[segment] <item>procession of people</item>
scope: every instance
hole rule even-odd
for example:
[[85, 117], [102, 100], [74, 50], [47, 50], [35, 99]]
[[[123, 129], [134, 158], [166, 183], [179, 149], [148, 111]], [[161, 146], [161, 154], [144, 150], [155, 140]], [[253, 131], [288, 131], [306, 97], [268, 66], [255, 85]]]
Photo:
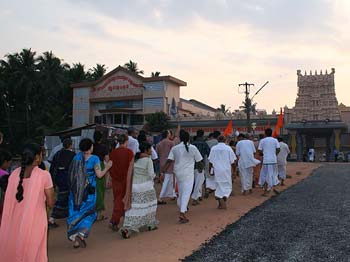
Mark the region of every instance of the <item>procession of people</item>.
[[[204, 130], [197, 130], [195, 137], [191, 138], [189, 133], [182, 129], [175, 132], [166, 129], [161, 134], [162, 140], [155, 146], [146, 132], [129, 128], [127, 134], [122, 134], [117, 137], [116, 146], [111, 148], [104, 144], [102, 133], [95, 130], [94, 139], [84, 138], [80, 141], [79, 152], [73, 152], [71, 138], [63, 138], [49, 158], [51, 164], [49, 172], [38, 168], [43, 161], [43, 148], [36, 144], [29, 144], [24, 146], [21, 165], [10, 174], [6, 171], [12, 156], [4, 150], [0, 150], [0, 176], [1, 182], [6, 177], [8, 182], [1, 183], [0, 200], [0, 242], [5, 244], [0, 246], [0, 254], [6, 253], [6, 258], [19, 258], [25, 261], [47, 261], [46, 231], [57, 227], [56, 219], [67, 219], [67, 238], [71, 241], [74, 248], [86, 248], [89, 234], [94, 223], [106, 219], [110, 216], [109, 227], [126, 239], [138, 232], [156, 230], [161, 223], [157, 218], [157, 209], [169, 201], [177, 200], [178, 210], [178, 224], [189, 223], [189, 205], [197, 206], [212, 194], [218, 202], [217, 208], [225, 210], [228, 205], [234, 205], [232, 183], [238, 173], [241, 181], [241, 195], [248, 195], [259, 186], [263, 188], [263, 195], [267, 196], [272, 191], [279, 193], [275, 187], [279, 184], [284, 185], [286, 178], [286, 160], [289, 153], [288, 145], [284, 143], [282, 138], [272, 138], [272, 129], [266, 128], [264, 136], [260, 140], [242, 133], [235, 137], [224, 136], [218, 131], [209, 134], [206, 140]], [[109, 215], [105, 209], [105, 192], [109, 187], [113, 191], [113, 209]], [[155, 187], [155, 181], [162, 183], [158, 196]], [[35, 233], [38, 239], [33, 242], [28, 237]], [[159, 172], [155, 172], [155, 165], [159, 165]], [[256, 175], [258, 169], [261, 164], [261, 171]], [[25, 246], [31, 241], [30, 247]]]

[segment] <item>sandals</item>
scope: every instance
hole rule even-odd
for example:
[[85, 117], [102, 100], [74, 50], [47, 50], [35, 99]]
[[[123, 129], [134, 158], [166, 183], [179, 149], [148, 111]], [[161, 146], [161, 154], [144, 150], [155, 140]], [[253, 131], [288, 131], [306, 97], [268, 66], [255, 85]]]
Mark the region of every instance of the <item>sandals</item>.
[[179, 217], [179, 222], [180, 224], [184, 224], [190, 222], [188, 221], [190, 220], [185, 217]]
[[[84, 248], [86, 248], [87, 245], [85, 241], [82, 237], [78, 235], [78, 236], [75, 237], [75, 241], [79, 243], [79, 247]], [[77, 248], [77, 246], [74, 246], [74, 248]]]
[[129, 239], [130, 238], [129, 231], [126, 229], [121, 229], [120, 232], [121, 236], [125, 239]]
[[108, 219], [109, 218], [103, 215], [102, 215], [96, 218], [96, 222], [103, 221]]
[[109, 228], [112, 230], [117, 232], [119, 230], [118, 225], [113, 223], [109, 223]]
[[165, 201], [158, 200], [157, 204], [160, 205], [164, 205], [168, 203]]

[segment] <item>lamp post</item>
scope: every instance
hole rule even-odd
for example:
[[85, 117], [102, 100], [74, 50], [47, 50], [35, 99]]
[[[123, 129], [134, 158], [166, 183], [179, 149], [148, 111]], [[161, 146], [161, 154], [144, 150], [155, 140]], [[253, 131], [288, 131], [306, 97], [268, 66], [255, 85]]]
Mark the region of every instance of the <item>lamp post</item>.
[[245, 89], [243, 92], [241, 92], [238, 90], [239, 93], [243, 93], [245, 94], [245, 99], [244, 106], [247, 116], [246, 126], [247, 128], [247, 132], [250, 133], [252, 127], [250, 121], [250, 117], [252, 106], [253, 102], [252, 104], [253, 99], [269, 82], [268, 80], [263, 86], [259, 88], [251, 98], [249, 98], [250, 90], [250, 86], [254, 86], [254, 84], [245, 82], [245, 83], [237, 85], [240, 87], [244, 85]]

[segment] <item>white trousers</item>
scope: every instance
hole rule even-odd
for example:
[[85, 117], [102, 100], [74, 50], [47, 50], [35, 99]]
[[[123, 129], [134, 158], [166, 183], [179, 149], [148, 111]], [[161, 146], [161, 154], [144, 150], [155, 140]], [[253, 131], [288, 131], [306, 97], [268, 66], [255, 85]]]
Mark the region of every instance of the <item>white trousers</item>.
[[278, 174], [279, 178], [283, 179], [284, 181], [286, 178], [286, 165], [278, 165]]
[[242, 188], [242, 192], [252, 189], [253, 177], [253, 167], [248, 167], [250, 168], [239, 168], [240, 172]]
[[259, 181], [259, 185], [262, 186], [266, 183], [267, 183], [267, 189], [268, 191], [272, 189], [272, 187], [277, 185], [279, 184], [278, 175], [278, 170], [277, 163], [275, 164], [263, 164], [262, 167], [260, 174]]
[[217, 185], [215, 193], [215, 197], [217, 198], [221, 198], [226, 197], [227, 199], [230, 195], [232, 191], [232, 180], [228, 180], [227, 182], [216, 182]]
[[206, 178], [206, 187], [207, 189], [216, 190], [217, 185], [215, 180], [215, 176], [211, 176], [209, 174]]
[[176, 195], [174, 187], [173, 178], [173, 174], [164, 173], [164, 179], [161, 190], [160, 195], [160, 199], [167, 198], [172, 198], [176, 197]]
[[179, 197], [178, 195], [177, 203], [180, 209], [180, 212], [183, 213], [187, 212], [188, 208], [188, 205], [193, 187], [194, 179], [194, 177], [192, 176], [188, 178], [187, 178], [182, 181], [179, 181], [177, 182], [178, 186], [178, 191]]
[[195, 200], [198, 200], [199, 197], [202, 197], [202, 187], [205, 179], [204, 175], [204, 171], [200, 172], [196, 169], [194, 171], [194, 187], [193, 192], [191, 198]]

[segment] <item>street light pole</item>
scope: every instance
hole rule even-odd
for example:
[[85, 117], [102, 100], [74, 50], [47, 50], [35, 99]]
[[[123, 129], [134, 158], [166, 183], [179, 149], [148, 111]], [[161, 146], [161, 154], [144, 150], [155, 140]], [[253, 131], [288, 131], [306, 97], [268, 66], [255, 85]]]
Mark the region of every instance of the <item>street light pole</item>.
[[247, 132], [250, 133], [251, 131], [250, 118], [251, 104], [251, 100], [249, 98], [250, 90], [250, 86], [254, 86], [254, 84], [251, 84], [246, 82], [242, 84], [239, 84], [239, 88], [240, 86], [244, 86], [245, 88], [244, 95], [245, 93], [245, 108], [247, 116], [246, 127], [247, 125]]

